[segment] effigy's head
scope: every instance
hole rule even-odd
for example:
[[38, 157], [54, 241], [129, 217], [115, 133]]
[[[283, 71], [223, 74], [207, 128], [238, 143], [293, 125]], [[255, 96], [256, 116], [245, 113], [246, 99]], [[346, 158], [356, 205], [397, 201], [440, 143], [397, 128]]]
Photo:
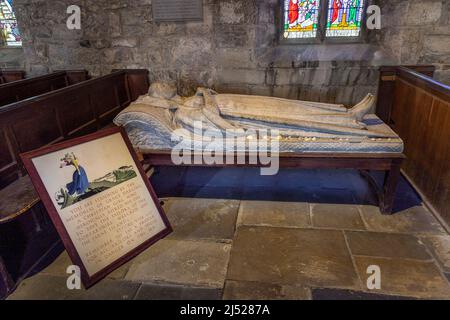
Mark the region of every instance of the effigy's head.
[[177, 89], [175, 85], [168, 83], [159, 82], [155, 82], [150, 85], [149, 92], [148, 91], [149, 96], [156, 98], [165, 99], [171, 99], [177, 96]]

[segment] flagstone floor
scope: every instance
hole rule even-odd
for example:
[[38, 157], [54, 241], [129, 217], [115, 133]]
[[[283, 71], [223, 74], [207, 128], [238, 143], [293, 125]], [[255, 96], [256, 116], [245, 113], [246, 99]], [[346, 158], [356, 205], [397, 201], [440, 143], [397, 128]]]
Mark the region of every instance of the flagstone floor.
[[[375, 199], [365, 180], [352, 170], [334, 171], [282, 171], [277, 177], [261, 177], [256, 169], [217, 169], [193, 168], [186, 171], [161, 169], [151, 180], [159, 196], [164, 199], [164, 208], [174, 229], [173, 234], [156, 244], [88, 290], [67, 290], [65, 269], [72, 263], [65, 252], [44, 270], [24, 281], [8, 299], [404, 299], [450, 299], [450, 236], [443, 227], [422, 204], [418, 196], [403, 179], [400, 185], [394, 215], [382, 216], [375, 204]], [[381, 273], [381, 290], [367, 289], [368, 266], [379, 266]]]

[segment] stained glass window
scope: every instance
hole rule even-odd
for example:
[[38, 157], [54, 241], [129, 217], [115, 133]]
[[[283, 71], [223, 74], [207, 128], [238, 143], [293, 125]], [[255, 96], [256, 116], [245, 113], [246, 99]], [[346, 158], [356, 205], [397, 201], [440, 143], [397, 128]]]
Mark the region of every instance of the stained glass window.
[[3, 43], [9, 46], [21, 46], [22, 44], [21, 38], [14, 13], [12, 9], [12, 0], [0, 0], [0, 24], [1, 36]]
[[315, 38], [317, 34], [319, 10], [320, 8], [320, 0], [307, 0], [303, 1], [299, 0], [284, 0], [284, 39]]
[[360, 35], [364, 0], [329, 0], [327, 24], [326, 29], [326, 37], [355, 37]]

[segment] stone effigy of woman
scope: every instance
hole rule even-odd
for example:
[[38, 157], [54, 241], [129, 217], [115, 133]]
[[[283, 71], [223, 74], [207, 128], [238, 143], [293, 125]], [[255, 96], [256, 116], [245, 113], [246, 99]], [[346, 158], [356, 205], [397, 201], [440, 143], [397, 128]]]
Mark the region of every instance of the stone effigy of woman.
[[260, 96], [228, 94], [219, 94], [209, 88], [198, 88], [196, 94], [190, 97], [184, 98], [177, 95], [176, 87], [163, 83], [153, 83], [150, 87], [149, 94], [141, 97], [134, 104], [143, 105], [169, 110], [173, 117], [172, 121], [175, 128], [184, 128], [192, 131], [195, 124], [200, 122], [204, 130], [218, 130], [222, 131], [232, 129], [254, 130], [263, 129], [276, 129], [283, 135], [294, 137], [324, 137], [328, 138], [345, 137], [356, 137], [383, 138], [396, 136], [388, 132], [379, 132], [367, 129], [364, 118], [373, 108], [375, 101], [374, 95], [369, 94], [358, 104], [349, 109], [342, 105], [321, 103]]

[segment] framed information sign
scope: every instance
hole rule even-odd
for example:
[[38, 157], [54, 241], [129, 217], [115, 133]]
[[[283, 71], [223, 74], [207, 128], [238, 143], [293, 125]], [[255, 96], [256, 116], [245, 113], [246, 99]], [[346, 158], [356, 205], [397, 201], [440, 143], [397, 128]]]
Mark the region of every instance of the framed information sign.
[[145, 173], [142, 168], [124, 130], [120, 128], [113, 128], [20, 155], [38, 193], [50, 216], [74, 264], [80, 268], [82, 281], [85, 287], [89, 287], [172, 231], [168, 220]]
[[195, 21], [199, 21], [203, 20], [203, 0], [153, 0], [152, 3], [153, 20], [156, 22], [174, 22]]

